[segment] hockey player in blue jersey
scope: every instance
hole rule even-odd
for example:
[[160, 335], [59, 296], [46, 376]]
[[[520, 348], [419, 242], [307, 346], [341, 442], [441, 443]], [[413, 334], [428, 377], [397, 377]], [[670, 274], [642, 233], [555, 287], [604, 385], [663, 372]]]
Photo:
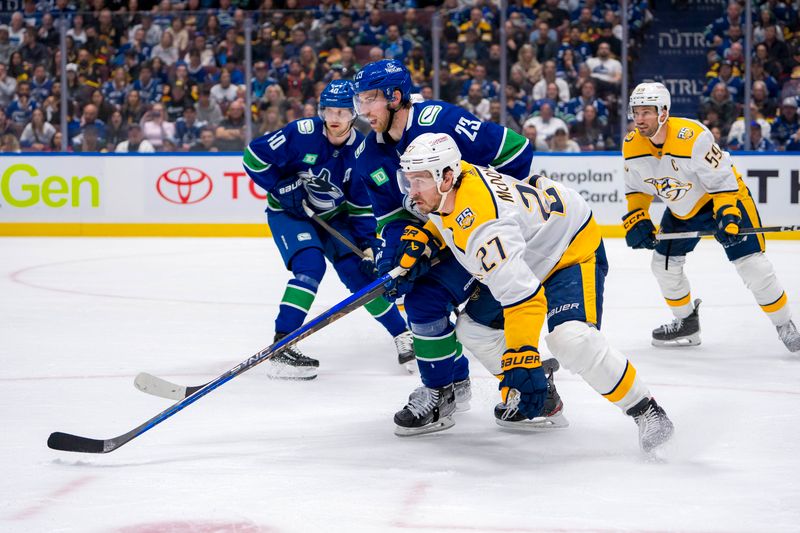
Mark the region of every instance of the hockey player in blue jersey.
[[[319, 117], [294, 121], [281, 129], [264, 135], [252, 141], [244, 152], [243, 165], [250, 178], [268, 192], [267, 221], [285, 264], [294, 276], [287, 283], [275, 324], [275, 342], [301, 326], [313, 302], [326, 268], [325, 258], [331, 262], [340, 279], [352, 293], [374, 280], [373, 263], [365, 264], [357, 255], [314, 223], [305, 212], [306, 206], [359, 247], [371, 251], [376, 245], [376, 224], [363, 183], [351, 177], [355, 149], [364, 137], [352, 127], [355, 119], [351, 81], [335, 80], [326, 87], [320, 96]], [[414, 356], [411, 334], [396, 306], [382, 297], [364, 306], [394, 337], [400, 365], [412, 364]], [[314, 379], [317, 374], [319, 362], [302, 354], [296, 347], [290, 347], [265, 363], [270, 377], [282, 379]]]
[[[376, 260], [379, 273], [383, 274], [400, 263], [400, 243], [422, 227], [425, 217], [414, 210], [413, 204], [399, 189], [395, 177], [400, 165], [400, 155], [417, 136], [427, 132], [448, 133], [455, 139], [465, 158], [471, 163], [492, 166], [519, 179], [527, 178], [531, 172], [533, 151], [525, 138], [497, 124], [482, 122], [464, 109], [441, 101], [411, 102], [411, 77], [405, 66], [397, 60], [382, 60], [365, 66], [354, 78], [356, 112], [369, 122], [372, 131], [356, 151], [355, 175], [366, 183], [383, 244]], [[390, 289], [390, 295], [405, 295], [405, 308], [414, 338], [414, 346], [423, 386], [411, 393], [407, 405], [394, 416], [397, 435], [414, 435], [447, 429], [454, 424], [451, 416], [458, 406], [462, 410], [471, 396], [468, 363], [462, 352], [461, 342], [494, 374], [499, 374], [502, 332], [495, 333], [502, 325], [502, 310], [487, 290], [479, 291], [478, 299], [470, 299], [455, 328], [450, 321], [451, 310], [473, 294], [475, 281], [453, 258], [449, 256], [428, 271], [426, 262], [420, 263], [404, 277], [398, 278]], [[561, 404], [553, 387], [551, 408], [560, 410]]]

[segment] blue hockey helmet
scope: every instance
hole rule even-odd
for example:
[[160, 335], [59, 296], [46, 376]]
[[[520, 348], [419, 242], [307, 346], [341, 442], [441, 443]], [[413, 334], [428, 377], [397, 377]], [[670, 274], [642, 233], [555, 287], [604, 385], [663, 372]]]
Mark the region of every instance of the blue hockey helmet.
[[382, 90], [387, 100], [391, 102], [395, 90], [399, 90], [401, 94], [401, 102], [409, 102], [413, 87], [410, 73], [403, 63], [397, 60], [390, 60], [386, 59], [368, 64], [354, 76], [354, 93], [359, 93], [372, 90]]
[[355, 120], [353, 83], [348, 80], [340, 80], [332, 80], [325, 88], [320, 95], [318, 109], [319, 118], [326, 122], [325, 109], [330, 108], [349, 109], [353, 117], [348, 119], [351, 122]]
[[321, 109], [326, 107], [349, 108], [353, 108], [353, 95], [354, 97], [353, 85], [351, 81], [339, 79], [331, 81], [322, 92], [319, 99], [319, 106]]

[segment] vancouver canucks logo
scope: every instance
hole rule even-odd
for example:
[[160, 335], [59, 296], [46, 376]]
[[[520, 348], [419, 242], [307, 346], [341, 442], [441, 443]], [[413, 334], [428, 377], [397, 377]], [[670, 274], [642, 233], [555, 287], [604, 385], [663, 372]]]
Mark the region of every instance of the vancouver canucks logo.
[[684, 183], [672, 177], [666, 176], [668, 177], [656, 178], [650, 178], [643, 180], [656, 188], [656, 193], [659, 197], [668, 201], [678, 201], [683, 198], [692, 187], [692, 183]]
[[471, 227], [475, 221], [475, 215], [468, 206], [456, 216], [456, 223], [464, 230], [465, 230]]
[[334, 208], [343, 196], [342, 190], [331, 182], [331, 175], [330, 170], [326, 168], [321, 168], [319, 175], [315, 175], [312, 169], [298, 173], [299, 177], [304, 181], [311, 205], [318, 209], [326, 211]]

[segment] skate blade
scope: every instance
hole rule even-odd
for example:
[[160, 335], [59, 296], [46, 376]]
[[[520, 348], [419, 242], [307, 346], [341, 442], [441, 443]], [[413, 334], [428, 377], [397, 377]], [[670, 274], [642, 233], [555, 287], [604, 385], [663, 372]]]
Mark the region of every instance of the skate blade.
[[495, 421], [498, 425], [506, 429], [516, 430], [530, 432], [542, 432], [557, 429], [561, 429], [569, 427], [569, 422], [562, 413], [558, 413], [548, 417], [538, 417], [530, 420], [514, 421], [503, 420], [495, 418]]
[[422, 427], [414, 428], [409, 428], [398, 426], [396, 425], [394, 433], [396, 436], [403, 437], [409, 437], [438, 432], [446, 430], [454, 426], [455, 422], [451, 416], [441, 418], [435, 422]]
[[701, 344], [701, 340], [699, 334], [695, 334], [688, 336], [679, 338], [667, 341], [662, 340], [652, 339], [652, 345], [659, 347], [673, 347], [696, 346]]
[[264, 363], [266, 367], [266, 374], [269, 379], [280, 380], [311, 380], [317, 378], [318, 368], [316, 367], [295, 367], [287, 365], [271, 363], [269, 361]]

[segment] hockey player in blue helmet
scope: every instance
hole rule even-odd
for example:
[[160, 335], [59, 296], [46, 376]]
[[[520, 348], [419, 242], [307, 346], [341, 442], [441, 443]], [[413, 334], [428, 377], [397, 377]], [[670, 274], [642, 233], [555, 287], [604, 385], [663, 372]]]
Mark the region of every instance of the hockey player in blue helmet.
[[[424, 133], [449, 133], [469, 163], [495, 167], [520, 180], [532, 173], [532, 149], [524, 137], [497, 124], [481, 121], [462, 108], [440, 101], [411, 102], [412, 83], [409, 72], [400, 61], [382, 60], [366, 66], [354, 76], [354, 103], [357, 114], [368, 122], [372, 131], [357, 150], [355, 173], [367, 186], [383, 244], [375, 262], [381, 275], [400, 263], [401, 242], [417, 238], [426, 218], [415, 210], [413, 203], [400, 190], [395, 178], [400, 166], [400, 156], [414, 139]], [[407, 404], [394, 417], [397, 435], [414, 435], [447, 429], [453, 425], [452, 415], [456, 408], [465, 409], [471, 394], [468, 363], [462, 352], [462, 343], [495, 375], [500, 374], [503, 312], [486, 287], [481, 287], [453, 258], [442, 255], [440, 263], [432, 268], [424, 261], [390, 286], [388, 294], [395, 297], [403, 295], [423, 385], [412, 393]], [[542, 418], [561, 410], [562, 405], [554, 386]], [[460, 314], [455, 328], [450, 319], [452, 309], [468, 300], [465, 312]], [[507, 412], [501, 408], [498, 416], [508, 420]], [[540, 426], [555, 425], [544, 419]], [[470, 217], [465, 214], [463, 224], [469, 224]], [[535, 425], [524, 419], [527, 427]]]
[[[319, 117], [296, 120], [283, 128], [259, 137], [251, 142], [244, 152], [243, 165], [250, 178], [268, 193], [267, 221], [286, 267], [292, 274], [282, 298], [275, 324], [275, 342], [301, 326], [314, 300], [325, 271], [327, 258], [342, 281], [352, 293], [374, 280], [373, 262], [365, 263], [349, 249], [313, 222], [305, 211], [306, 206], [362, 249], [371, 251], [376, 245], [376, 224], [363, 183], [351, 178], [355, 150], [364, 137], [353, 128], [354, 119], [352, 83], [346, 80], [334, 80], [326, 87], [320, 96]], [[400, 365], [413, 365], [414, 355], [411, 334], [396, 306], [382, 297], [364, 306], [393, 336]], [[302, 354], [294, 345], [266, 362], [268, 375], [280, 379], [314, 379], [320, 362]]]

